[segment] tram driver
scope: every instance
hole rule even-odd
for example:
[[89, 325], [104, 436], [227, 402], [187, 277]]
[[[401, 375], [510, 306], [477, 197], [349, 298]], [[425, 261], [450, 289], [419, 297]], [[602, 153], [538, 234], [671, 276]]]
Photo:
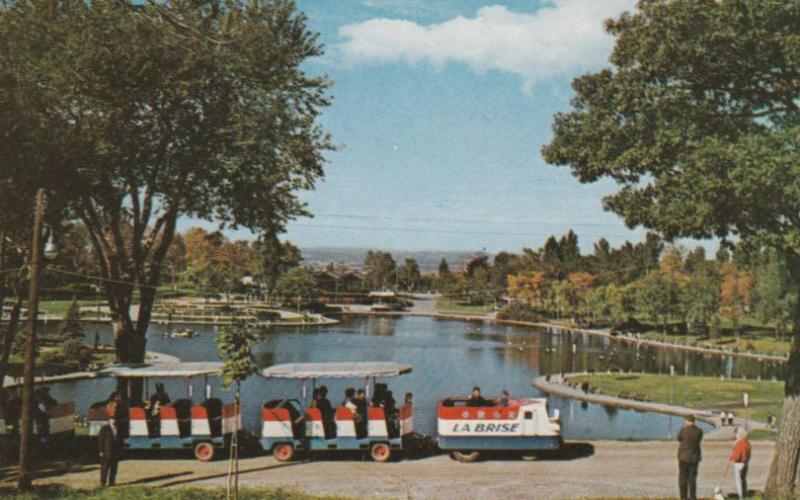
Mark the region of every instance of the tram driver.
[[493, 403], [487, 400], [482, 397], [480, 387], [474, 386], [471, 394], [467, 401], [466, 406], [473, 407], [480, 407], [493, 406]]

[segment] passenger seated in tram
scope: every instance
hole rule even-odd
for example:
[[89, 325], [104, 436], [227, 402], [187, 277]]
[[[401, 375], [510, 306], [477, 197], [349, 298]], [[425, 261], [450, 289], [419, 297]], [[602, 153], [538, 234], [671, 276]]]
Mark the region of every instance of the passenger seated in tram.
[[396, 403], [391, 392], [385, 383], [375, 384], [375, 393], [371, 402], [373, 407], [383, 408], [388, 434], [393, 437], [399, 429], [399, 425], [397, 425], [397, 414]]
[[345, 397], [342, 402], [340, 406], [350, 409], [354, 414], [356, 409], [355, 400], [355, 395], [356, 393], [354, 388], [347, 388], [345, 391]]
[[499, 403], [502, 406], [509, 406], [511, 400], [511, 396], [508, 390], [507, 389], [503, 389], [500, 396]]
[[36, 427], [42, 438], [49, 436], [49, 422], [48, 411], [59, 403], [50, 395], [48, 387], [39, 387], [34, 393], [34, 419]]
[[480, 388], [476, 386], [477, 387], [473, 387], [472, 392], [470, 396], [467, 401], [466, 406], [473, 407], [480, 407], [493, 406], [493, 403], [487, 400], [482, 397]]
[[13, 387], [8, 389], [7, 400], [4, 407], [5, 420], [6, 426], [10, 425], [12, 428], [11, 433], [19, 434], [19, 426], [23, 402], [20, 393], [19, 387]]
[[158, 437], [160, 434], [160, 407], [169, 405], [171, 400], [162, 383], [156, 383], [156, 392], [150, 396], [148, 403], [145, 405], [145, 409], [147, 418], [148, 434], [152, 437]]
[[335, 415], [334, 409], [327, 397], [328, 390], [326, 386], [322, 385], [318, 390], [318, 397], [316, 401], [316, 408], [318, 408], [321, 414], [322, 418], [324, 433], [326, 439], [331, 439], [336, 436]]
[[367, 436], [368, 420], [368, 405], [365, 390], [361, 389], [357, 392], [357, 396], [353, 402], [355, 406], [355, 422], [354, 422], [356, 434], [356, 438], [361, 439]]

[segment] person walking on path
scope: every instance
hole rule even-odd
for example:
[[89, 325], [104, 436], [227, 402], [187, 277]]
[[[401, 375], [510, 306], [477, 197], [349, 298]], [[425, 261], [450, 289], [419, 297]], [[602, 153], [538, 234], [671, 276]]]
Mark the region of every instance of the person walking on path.
[[736, 432], [737, 439], [734, 445], [732, 453], [728, 462], [733, 464], [734, 481], [739, 499], [744, 498], [747, 494], [747, 478], [748, 466], [751, 456], [751, 445], [747, 437], [747, 431], [743, 428], [738, 428]]
[[696, 482], [699, 464], [701, 460], [701, 443], [703, 436], [703, 432], [695, 424], [694, 416], [690, 414], [684, 418], [685, 426], [678, 432], [677, 439], [680, 443], [678, 449], [679, 473], [679, 491], [681, 500], [696, 500]]

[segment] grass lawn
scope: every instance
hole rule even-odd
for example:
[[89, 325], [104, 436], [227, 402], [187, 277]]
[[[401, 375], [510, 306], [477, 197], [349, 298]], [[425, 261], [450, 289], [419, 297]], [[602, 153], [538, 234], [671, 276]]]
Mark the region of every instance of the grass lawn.
[[[73, 301], [71, 300], [48, 300], [39, 302], [39, 308], [40, 312], [48, 312], [50, 315], [63, 316], [69, 308]], [[94, 300], [78, 300], [78, 305], [82, 307], [92, 305], [94, 305], [98, 302]]]
[[475, 305], [467, 303], [445, 299], [440, 299], [436, 301], [437, 312], [446, 313], [478, 315], [484, 315], [492, 312], [493, 308], [492, 304], [486, 305]]
[[[615, 396], [621, 391], [646, 395], [653, 402], [673, 404], [692, 408], [731, 411], [737, 416], [765, 422], [770, 414], [780, 418], [783, 399], [783, 383], [779, 382], [733, 379], [734, 380], [707, 377], [658, 375], [648, 374], [599, 374], [595, 375], [582, 375], [569, 379], [581, 383], [585, 381], [597, 387], [599, 393]], [[749, 394], [749, 405], [746, 409], [743, 405], [742, 395], [745, 391]]]
[[[131, 500], [135, 499], [150, 500], [178, 500], [223, 499], [227, 497], [224, 489], [181, 488], [161, 489], [138, 486], [121, 486], [102, 490], [98, 489], [76, 489], [59, 486], [38, 486], [28, 493], [20, 493], [14, 488], [0, 488], [0, 497], [9, 499], [20, 500], [48, 499], [55, 498], [70, 500]], [[239, 498], [246, 500], [315, 500], [344, 498], [346, 497], [317, 496], [290, 490], [280, 489], [239, 489]]]
[[667, 340], [689, 345], [707, 345], [715, 347], [719, 347], [723, 346], [727, 349], [731, 350], [735, 348], [742, 352], [747, 351], [751, 351], [761, 353], [772, 353], [776, 355], [785, 355], [789, 353], [790, 343], [788, 340], [777, 340], [773, 336], [765, 334], [757, 336], [751, 332], [741, 336], [737, 341], [735, 337], [731, 335], [726, 335], [719, 338], [711, 339], [697, 335], [689, 335], [665, 334], [656, 330], [651, 330], [646, 332], [642, 333], [642, 337], [654, 340]]

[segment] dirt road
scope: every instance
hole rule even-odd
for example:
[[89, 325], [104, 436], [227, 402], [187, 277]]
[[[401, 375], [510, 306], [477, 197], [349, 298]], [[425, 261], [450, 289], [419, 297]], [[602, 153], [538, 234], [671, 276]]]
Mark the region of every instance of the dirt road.
[[[677, 495], [676, 442], [636, 442], [598, 441], [571, 445], [571, 456], [559, 459], [515, 460], [498, 458], [471, 464], [456, 463], [445, 455], [381, 464], [356, 459], [295, 462], [284, 465], [267, 456], [244, 459], [241, 463], [241, 484], [245, 487], [263, 486], [276, 487], [283, 486], [313, 493], [376, 497], [428, 498], [514, 498], [672, 497]], [[161, 487], [180, 486], [224, 486], [227, 464], [224, 460], [208, 463], [179, 459], [143, 459], [127, 460], [120, 464], [119, 484], [144, 484]], [[700, 467], [699, 494], [710, 497], [715, 485], [722, 483], [727, 492], [733, 490], [731, 478], [721, 477], [732, 442], [706, 442], [703, 447], [704, 459]], [[76, 466], [52, 472], [36, 482], [66, 483], [75, 486], [94, 486], [99, 479], [96, 465]], [[763, 489], [774, 445], [769, 442], [755, 442], [749, 476], [752, 489]]]

